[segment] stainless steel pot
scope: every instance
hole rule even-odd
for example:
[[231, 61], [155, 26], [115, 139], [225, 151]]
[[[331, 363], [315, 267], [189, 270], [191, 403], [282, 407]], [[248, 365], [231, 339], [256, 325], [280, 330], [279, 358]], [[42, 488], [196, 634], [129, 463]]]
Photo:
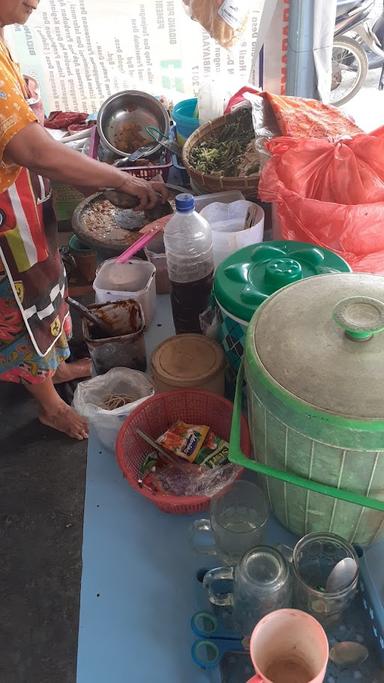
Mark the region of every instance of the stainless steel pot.
[[[148, 140], [148, 151], [142, 155], [147, 158], [161, 151], [161, 146], [152, 139], [145, 130], [146, 126], [154, 126], [167, 136], [169, 132], [169, 117], [165, 108], [156, 98], [144, 92], [132, 90], [127, 90], [112, 95], [103, 103], [99, 111], [97, 121], [97, 129], [103, 146], [111, 152], [118, 156], [125, 157], [129, 151], [135, 151], [121, 148], [121, 141], [126, 135], [127, 126], [137, 125], [137, 132], [144, 140]], [[142, 140], [136, 147], [142, 146]]]

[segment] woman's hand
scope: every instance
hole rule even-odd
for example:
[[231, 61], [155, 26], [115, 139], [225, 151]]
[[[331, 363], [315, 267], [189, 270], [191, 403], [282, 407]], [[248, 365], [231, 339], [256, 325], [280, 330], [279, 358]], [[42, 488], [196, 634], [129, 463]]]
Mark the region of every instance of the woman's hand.
[[141, 201], [137, 208], [143, 210], [152, 208], [161, 201], [163, 203], [168, 199], [168, 191], [165, 185], [162, 181], [147, 181], [136, 177], [124, 172], [120, 172], [122, 179], [121, 185], [116, 186], [117, 191], [126, 193], [136, 197]]
[[70, 149], [62, 143], [56, 141], [37, 123], [30, 123], [12, 138], [5, 149], [4, 157], [7, 163], [14, 163], [27, 168], [43, 176], [78, 187], [87, 187], [92, 192], [99, 191], [103, 188], [112, 188], [136, 197], [140, 200], [139, 209], [151, 209], [160, 201], [164, 202], [167, 198], [168, 194], [165, 184], [160, 181], [147, 181], [135, 177], [111, 165], [94, 160], [81, 153]]

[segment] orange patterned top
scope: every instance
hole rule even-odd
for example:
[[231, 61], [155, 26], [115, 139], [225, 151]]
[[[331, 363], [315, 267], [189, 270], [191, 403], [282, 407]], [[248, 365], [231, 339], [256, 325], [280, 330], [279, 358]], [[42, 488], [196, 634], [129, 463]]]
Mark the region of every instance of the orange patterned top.
[[0, 39], [0, 193], [4, 191], [14, 183], [20, 171], [20, 167], [14, 164], [6, 164], [3, 158], [5, 148], [14, 135], [21, 131], [28, 123], [37, 121], [36, 117], [26, 100], [28, 95], [24, 81], [17, 65], [12, 59], [8, 49]]

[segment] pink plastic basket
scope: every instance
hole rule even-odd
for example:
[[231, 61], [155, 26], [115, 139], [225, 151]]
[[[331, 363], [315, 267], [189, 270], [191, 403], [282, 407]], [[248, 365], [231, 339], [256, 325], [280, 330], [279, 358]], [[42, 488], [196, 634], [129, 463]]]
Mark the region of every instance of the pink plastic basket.
[[[167, 181], [170, 169], [172, 165], [172, 157], [171, 153], [167, 151], [166, 154], [166, 160], [164, 164], [145, 166], [139, 166], [125, 167], [120, 169], [142, 179], [149, 180], [153, 179], [157, 175], [160, 173], [165, 183]], [[89, 154], [92, 158], [97, 159], [97, 152], [99, 147], [100, 139], [96, 126], [95, 126], [91, 134], [91, 138]]]
[[[173, 514], [192, 514], [206, 510], [209, 506], [210, 498], [201, 496], [185, 497], [154, 493], [147, 489], [140, 488], [137, 482], [140, 466], [145, 457], [151, 450], [136, 433], [136, 428], [140, 429], [155, 439], [164, 432], [178, 419], [193, 424], [208, 424], [218, 436], [229, 441], [233, 406], [231, 402], [215, 394], [203, 391], [193, 390], [180, 390], [171, 392], [156, 394], [140, 405], [132, 414], [128, 416], [121, 428], [116, 442], [116, 455], [118, 463], [124, 475], [131, 487], [154, 503], [160, 510]], [[251, 444], [247, 421], [243, 416], [242, 421], [242, 449], [249, 458], [251, 453]]]

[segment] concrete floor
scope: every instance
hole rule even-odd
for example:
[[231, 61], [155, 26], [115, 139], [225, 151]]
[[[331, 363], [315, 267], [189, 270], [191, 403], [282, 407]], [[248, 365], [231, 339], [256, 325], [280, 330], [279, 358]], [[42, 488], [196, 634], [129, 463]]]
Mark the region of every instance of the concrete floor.
[[81, 573], [82, 522], [86, 456], [86, 444], [74, 441], [40, 425], [36, 418], [36, 407], [23, 388], [4, 383], [0, 385], [0, 417], [2, 428], [0, 450], [0, 683], [75, 683], [79, 600]]
[[351, 101], [347, 103], [341, 108], [345, 113], [352, 117], [355, 121], [364, 131], [368, 133], [384, 125], [384, 91], [378, 91], [378, 85], [380, 77], [381, 69], [376, 69], [369, 72], [364, 86]]

